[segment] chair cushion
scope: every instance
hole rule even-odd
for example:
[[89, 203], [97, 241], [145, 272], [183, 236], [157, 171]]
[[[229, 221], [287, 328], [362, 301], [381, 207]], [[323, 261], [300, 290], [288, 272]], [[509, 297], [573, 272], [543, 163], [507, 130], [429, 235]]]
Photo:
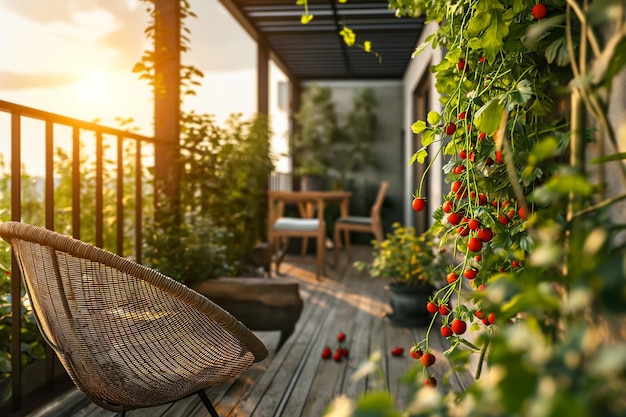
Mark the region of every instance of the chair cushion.
[[280, 231], [314, 231], [318, 230], [319, 226], [319, 220], [316, 218], [310, 219], [300, 218], [286, 217], [282, 217], [277, 219], [273, 226], [273, 230]]
[[372, 223], [371, 217], [359, 216], [348, 216], [340, 218], [335, 222], [339, 223], [343, 223], [358, 224], [367, 225]]

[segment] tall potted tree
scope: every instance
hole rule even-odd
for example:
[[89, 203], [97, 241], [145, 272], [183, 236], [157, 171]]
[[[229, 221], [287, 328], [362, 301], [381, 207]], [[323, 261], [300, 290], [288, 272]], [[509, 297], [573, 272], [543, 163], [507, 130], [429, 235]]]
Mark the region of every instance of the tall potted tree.
[[301, 189], [305, 190], [320, 189], [324, 188], [324, 182], [332, 156], [332, 144], [337, 141], [339, 134], [336, 111], [332, 98], [332, 89], [317, 85], [310, 85], [304, 91], [301, 98], [301, 109], [294, 115], [299, 126], [293, 137], [293, 154], [295, 158], [296, 166], [294, 173], [302, 177]]

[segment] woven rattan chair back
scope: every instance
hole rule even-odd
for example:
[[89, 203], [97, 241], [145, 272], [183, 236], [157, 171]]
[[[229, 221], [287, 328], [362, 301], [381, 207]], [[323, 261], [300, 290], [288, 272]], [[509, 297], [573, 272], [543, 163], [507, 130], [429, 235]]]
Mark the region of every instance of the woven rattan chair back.
[[267, 356], [267, 350], [261, 341], [236, 319], [205, 297], [169, 277], [114, 254], [72, 238], [41, 228], [17, 222], [0, 223], [0, 236], [12, 245], [40, 330], [79, 389], [97, 405], [115, 412], [169, 403], [231, 378]]

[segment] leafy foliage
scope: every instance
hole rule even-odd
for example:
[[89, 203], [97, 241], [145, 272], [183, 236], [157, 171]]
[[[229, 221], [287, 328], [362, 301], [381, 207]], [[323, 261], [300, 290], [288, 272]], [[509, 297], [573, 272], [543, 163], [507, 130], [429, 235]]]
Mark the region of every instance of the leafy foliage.
[[218, 126], [211, 115], [191, 113], [182, 115], [181, 164], [182, 168], [180, 212], [174, 216], [182, 221], [172, 226], [172, 219], [166, 218], [158, 219], [148, 227], [145, 256], [147, 265], [188, 284], [207, 279], [241, 274], [249, 263], [256, 243], [262, 240], [266, 229], [262, 220], [265, 216], [265, 194], [267, 178], [273, 166], [269, 150], [270, 134], [265, 117], [259, 116], [245, 122], [239, 114], [231, 116], [224, 127]]
[[326, 175], [329, 166], [333, 157], [332, 144], [340, 139], [340, 135], [334, 103], [332, 99], [332, 90], [328, 87], [313, 85], [307, 87], [302, 94], [300, 109], [294, 116], [298, 124], [298, 129], [293, 136], [293, 150], [297, 163], [296, 173], [300, 175]]
[[367, 270], [374, 277], [390, 278], [396, 281], [411, 285], [418, 285], [422, 283], [437, 284], [445, 271], [446, 259], [436, 246], [433, 236], [426, 233], [417, 236], [414, 227], [404, 227], [399, 223], [393, 223], [393, 233], [387, 234], [386, 239], [380, 242], [373, 241], [373, 260], [370, 264], [358, 260], [354, 265], [357, 270]]

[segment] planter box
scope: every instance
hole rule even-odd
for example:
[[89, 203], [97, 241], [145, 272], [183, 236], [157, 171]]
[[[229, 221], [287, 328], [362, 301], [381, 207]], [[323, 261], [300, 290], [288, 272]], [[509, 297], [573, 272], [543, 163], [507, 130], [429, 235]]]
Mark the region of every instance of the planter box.
[[281, 335], [278, 350], [292, 333], [299, 318], [303, 307], [303, 302], [299, 292], [299, 283], [286, 279], [231, 277], [205, 281], [196, 285], [194, 289], [204, 295], [223, 308], [252, 330], [265, 331], [280, 331]]

